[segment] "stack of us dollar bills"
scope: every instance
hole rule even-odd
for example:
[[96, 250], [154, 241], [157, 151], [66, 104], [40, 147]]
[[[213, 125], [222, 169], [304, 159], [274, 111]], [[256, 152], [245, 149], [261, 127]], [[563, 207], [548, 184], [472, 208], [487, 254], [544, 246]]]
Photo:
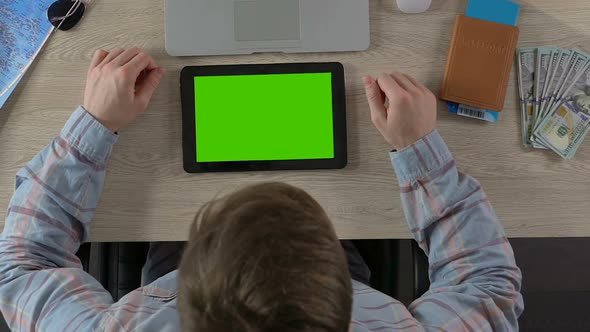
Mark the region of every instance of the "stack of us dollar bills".
[[518, 63], [518, 77], [522, 123], [521, 127], [522, 135], [522, 142], [525, 147], [544, 149], [549, 149], [566, 159], [573, 158], [590, 129], [590, 54], [577, 50], [562, 49], [557, 47], [539, 47], [537, 48], [522, 48], [517, 50]]

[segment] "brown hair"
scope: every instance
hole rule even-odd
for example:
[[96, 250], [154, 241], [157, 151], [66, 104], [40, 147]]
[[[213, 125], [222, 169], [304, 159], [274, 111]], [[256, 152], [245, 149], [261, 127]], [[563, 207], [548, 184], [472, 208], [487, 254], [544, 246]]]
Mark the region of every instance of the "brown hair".
[[247, 187], [225, 198], [210, 203], [199, 212], [190, 232], [190, 238], [179, 268], [179, 290], [178, 307], [183, 331], [347, 331], [350, 323], [352, 300], [351, 282], [345, 255], [327, 215], [318, 203], [303, 190], [282, 183], [267, 183]]

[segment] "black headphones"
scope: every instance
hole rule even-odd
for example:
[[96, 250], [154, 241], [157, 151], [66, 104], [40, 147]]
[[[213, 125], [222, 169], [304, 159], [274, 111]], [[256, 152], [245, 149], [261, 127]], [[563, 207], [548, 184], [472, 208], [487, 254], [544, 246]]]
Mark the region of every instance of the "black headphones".
[[58, 0], [51, 5], [48, 9], [47, 14], [49, 21], [52, 25], [60, 30], [65, 31], [69, 30], [75, 26], [79, 22], [83, 16], [85, 11], [85, 5], [82, 0]]

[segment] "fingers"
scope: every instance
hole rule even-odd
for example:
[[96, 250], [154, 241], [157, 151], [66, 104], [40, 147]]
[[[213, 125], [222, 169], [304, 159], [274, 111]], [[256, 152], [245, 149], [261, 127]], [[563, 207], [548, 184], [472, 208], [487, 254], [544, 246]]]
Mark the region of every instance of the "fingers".
[[92, 60], [91, 59], [90, 69], [92, 69], [98, 66], [106, 57], [109, 53], [101, 49], [98, 49], [94, 54]]
[[103, 66], [109, 63], [119, 56], [119, 55], [123, 53], [125, 51], [121, 48], [116, 48], [109, 53], [100, 64], [101, 65]]
[[377, 82], [387, 97], [390, 101], [395, 100], [400, 93], [402, 88], [396, 80], [392, 76], [388, 74], [382, 73], [378, 78]]
[[412, 76], [405, 74], [401, 74], [404, 76], [415, 86], [420, 89], [427, 89], [426, 87], [414, 78]]
[[398, 72], [393, 72], [391, 75], [393, 78], [399, 85], [401, 87], [405, 90], [409, 92], [415, 91], [415, 90], [419, 88], [405, 75]]
[[155, 68], [150, 71], [145, 78], [136, 88], [136, 96], [144, 105], [148, 105], [155, 91], [159, 86], [162, 79], [166, 72], [163, 68]]
[[368, 76], [364, 76], [363, 80], [370, 109], [371, 113], [371, 119], [374, 124], [379, 127], [386, 122], [386, 109], [384, 105], [385, 102], [383, 96], [381, 89], [376, 81], [372, 78]]
[[122, 53], [115, 59], [112, 62], [118, 66], [122, 66], [128, 63], [129, 61], [142, 52], [140, 48], [135, 47], [126, 50]]
[[122, 67], [126, 68], [125, 69], [129, 70], [130, 74], [136, 79], [144, 70], [150, 70], [157, 69], [158, 67], [154, 59], [150, 56], [144, 52], [140, 52]]
[[390, 74], [381, 74], [378, 80], [379, 84], [390, 100], [395, 100], [395, 97], [401, 96], [405, 92], [431, 91], [414, 78], [406, 74], [398, 72], [394, 72]]
[[125, 50], [121, 48], [115, 49], [109, 53], [100, 61], [98, 65], [103, 66], [110, 64], [112, 69], [121, 68], [125, 70], [120, 71], [124, 77], [130, 81], [135, 82], [140, 74], [145, 70], [157, 69], [158, 67], [154, 59], [139, 48], [136, 47]]

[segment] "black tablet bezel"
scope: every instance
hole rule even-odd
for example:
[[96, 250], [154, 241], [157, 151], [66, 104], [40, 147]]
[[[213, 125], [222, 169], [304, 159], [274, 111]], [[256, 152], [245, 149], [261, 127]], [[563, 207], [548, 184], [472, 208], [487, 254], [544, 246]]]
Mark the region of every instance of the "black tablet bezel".
[[[281, 170], [337, 169], [344, 168], [347, 164], [347, 140], [345, 86], [344, 71], [342, 63], [301, 63], [279, 64], [233, 65], [209, 66], [192, 66], [183, 68], [181, 72], [181, 88], [183, 140], [183, 162], [184, 170], [189, 173], [248, 171]], [[197, 149], [195, 119], [194, 77], [201, 76], [244, 75], [269, 74], [314, 73], [328, 73], [332, 73], [332, 99], [334, 139], [334, 147], [335, 157], [330, 159], [252, 161], [218, 162], [196, 162]]]

